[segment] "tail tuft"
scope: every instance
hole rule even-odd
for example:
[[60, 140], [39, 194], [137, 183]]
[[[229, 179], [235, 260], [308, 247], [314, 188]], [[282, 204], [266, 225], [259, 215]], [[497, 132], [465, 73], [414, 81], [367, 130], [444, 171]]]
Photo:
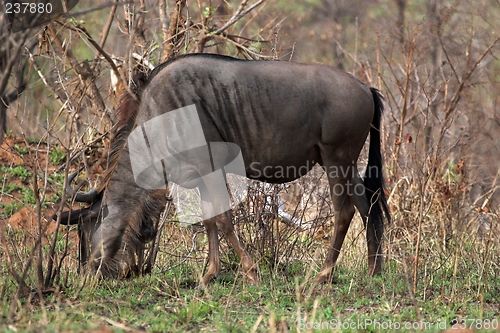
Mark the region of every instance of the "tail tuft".
[[373, 222], [374, 228], [377, 232], [381, 236], [383, 232], [383, 224], [384, 216], [389, 224], [391, 219], [386, 196], [384, 191], [383, 160], [381, 152], [381, 143], [380, 130], [381, 118], [384, 110], [383, 97], [379, 91], [374, 88], [370, 88], [372, 93], [375, 107], [375, 111], [370, 132], [370, 143], [368, 160], [368, 164], [365, 175], [364, 181], [367, 197], [371, 205], [370, 216]]

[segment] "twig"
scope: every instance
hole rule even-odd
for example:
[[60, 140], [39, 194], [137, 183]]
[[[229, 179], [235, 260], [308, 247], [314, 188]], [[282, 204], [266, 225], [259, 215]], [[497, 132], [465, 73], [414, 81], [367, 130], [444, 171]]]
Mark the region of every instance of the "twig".
[[76, 25], [75, 28], [70, 27], [66, 25], [64, 25], [60, 22], [56, 21], [58, 23], [62, 25], [68, 29], [71, 30], [84, 34], [87, 39], [96, 49], [106, 60], [112, 69], [117, 78], [125, 85], [123, 86], [127, 86], [127, 84], [120, 73], [115, 63], [112, 59], [107, 52], [105, 52], [102, 48], [92, 37], [88, 32], [85, 27], [84, 27], [80, 25]]
[[133, 54], [132, 52], [132, 57], [137, 60], [143, 63], [151, 70], [152, 70], [156, 67], [152, 64], [146, 59], [142, 56], [134, 52]]
[[[78, 12], [74, 12], [62, 14], [58, 17], [63, 17], [65, 18], [82, 16], [88, 13], [89, 13], [102, 9], [106, 9], [104, 8], [115, 6], [115, 0], [112, 1], [114, 2], [108, 2], [90, 9], [84, 10]], [[120, 2], [120, 5], [124, 5], [128, 4], [133, 3], [133, 0], [129, 0], [131, 1], [126, 1]]]
[[105, 321], [109, 324], [117, 328], [118, 328], [122, 329], [126, 331], [132, 331], [132, 328], [128, 326], [115, 321], [111, 319], [106, 317], [100, 316], [101, 320]]
[[269, 43], [272, 41], [268, 40], [261, 40], [252, 38], [248, 38], [243, 36], [237, 35], [226, 34], [225, 36], [229, 38], [234, 39], [232, 38], [242, 39], [246, 41], [260, 43]]
[[103, 34], [101, 38], [101, 40], [99, 44], [101, 48], [103, 48], [107, 38], [113, 21], [116, 11], [118, 5], [118, 0], [113, 0], [114, 4], [111, 9], [110, 14], [107, 21], [105, 26], [103, 30]]
[[[204, 32], [207, 30], [203, 25], [204, 30], [203, 34], [198, 43], [197, 47], [196, 52], [202, 52], [208, 40], [217, 36], [223, 36], [223, 32], [251, 11], [264, 2], [264, 0], [260, 0], [245, 10], [242, 10], [246, 7], [248, 0], [243, 0], [240, 5], [236, 12], [226, 24], [214, 31], [208, 31], [208, 33]], [[228, 36], [224, 36], [228, 41], [232, 39]], [[234, 45], [241, 49], [247, 49], [239, 47], [234, 41]], [[246, 52], [249, 53], [254, 53], [252, 52]], [[255, 57], [255, 53], [253, 56]]]
[[[465, 87], [465, 83], [469, 81], [470, 78], [475, 71], [482, 60], [490, 53], [492, 49], [500, 40], [500, 36], [498, 36], [481, 55], [476, 61], [469, 71], [464, 73], [461, 81], [458, 77], [454, 70], [453, 71], [459, 84], [455, 92], [447, 104], [445, 102], [444, 118], [441, 123], [439, 134], [436, 147], [440, 148], [441, 143], [444, 138], [446, 131], [449, 127], [448, 123], [451, 115], [456, 108], [462, 94], [462, 92]], [[434, 156], [436, 160], [439, 156], [440, 150], [436, 149]], [[446, 55], [446, 51], [443, 44], [442, 46], [443, 50]], [[450, 61], [449, 64], [453, 69], [453, 67]]]
[[[108, 131], [95, 138], [91, 141], [86, 143], [86, 144], [79, 148], [75, 148], [72, 152], [68, 159], [70, 162], [70, 164], [84, 151], [95, 143], [105, 138], [109, 133], [109, 131]], [[54, 172], [58, 173], [62, 170], [66, 169], [66, 165], [64, 164], [57, 168]]]
[[33, 55], [27, 47], [26, 46], [26, 50], [29, 56], [30, 62], [33, 67], [42, 81], [49, 90], [50, 92], [58, 102], [60, 102], [61, 106], [64, 106], [65, 104], [60, 97], [53, 88], [48, 82], [41, 70], [37, 64]]
[[235, 46], [237, 48], [247, 53], [253, 57], [248, 57], [250, 58], [257, 59], [261, 59], [272, 60], [274, 56], [266, 56], [250, 50], [249, 48], [233, 40], [222, 35], [213, 35], [212, 37], [216, 39], [220, 39], [229, 42]]
[[87, 83], [87, 84], [90, 89], [90, 99], [91, 103], [99, 114], [104, 114], [106, 109], [104, 102], [94, 79], [94, 74], [89, 65], [87, 61], [82, 62], [81, 66], [76, 59], [70, 47], [64, 44], [54, 28], [53, 24], [50, 24], [48, 29], [49, 33], [54, 41], [63, 52], [63, 53], [69, 60], [72, 66], [74, 71], [79, 75], [83, 82]]
[[174, 46], [177, 43], [174, 39], [178, 37], [180, 33], [176, 33], [178, 27], [178, 23], [181, 16], [181, 12], [183, 7], [183, 0], [177, 0], [176, 3], [175, 8], [172, 15], [168, 32], [168, 35], [164, 35], [164, 40], [163, 42], [165, 46], [165, 50], [164, 54], [162, 58], [162, 62], [166, 61], [172, 57], [175, 51]]
[[243, 10], [246, 5], [248, 1], [249, 0], [243, 0], [240, 5], [236, 12], [231, 18], [228, 22], [214, 32], [213, 34], [219, 34], [228, 28], [235, 23], [240, 19], [246, 15], [255, 8], [264, 2], [264, 0], [260, 0], [245, 10], [243, 12]]
[[192, 29], [202, 29], [203, 27], [201, 24], [197, 23], [195, 23], [184, 29], [177, 32], [175, 35], [171, 36], [165, 40], [164, 39], [163, 44], [169, 43], [171, 41], [176, 38]]
[[[12, 50], [7, 61], [7, 63], [4, 68], [4, 64], [1, 65], [0, 69], [4, 69], [0, 78], [0, 92], [4, 91], [9, 79], [11, 70], [15, 62], [19, 59], [19, 55], [22, 48], [27, 38], [28, 34], [31, 31], [29, 30], [23, 32], [20, 36], [19, 40], [16, 44], [14, 37], [16, 35], [10, 36], [9, 41], [14, 45], [9, 48]], [[5, 47], [5, 44], [11, 44], [8, 42], [2, 41], [2, 43], [6, 43], [1, 47]]]
[[6, 257], [7, 261], [7, 265], [9, 270], [11, 274], [19, 285], [18, 292], [18, 296], [24, 296], [29, 293], [30, 289], [23, 279], [15, 270], [13, 264], [11, 255], [7, 247], [7, 243], [4, 236], [5, 234], [5, 224], [0, 222], [0, 245], [4, 249], [4, 253]]
[[164, 39], [164, 43], [165, 43], [165, 39], [168, 38], [169, 29], [166, 12], [166, 0], [159, 0], [159, 18], [161, 23], [161, 27], [162, 33]]
[[196, 231], [198, 232], [195, 232], [191, 239], [191, 244], [192, 244], [191, 248], [188, 252], [184, 257], [182, 261], [165, 269], [162, 270], [162, 274], [163, 273], [167, 272], [175, 268], [180, 266], [186, 262], [190, 257], [191, 259], [191, 255], [194, 250], [196, 245], [195, 240], [197, 236], [201, 231]]

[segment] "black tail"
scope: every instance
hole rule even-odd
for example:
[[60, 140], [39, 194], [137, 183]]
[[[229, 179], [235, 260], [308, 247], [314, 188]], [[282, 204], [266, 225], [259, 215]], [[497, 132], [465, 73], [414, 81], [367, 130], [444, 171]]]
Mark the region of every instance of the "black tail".
[[389, 224], [390, 220], [390, 214], [384, 190], [383, 161], [381, 151], [380, 126], [382, 114], [384, 110], [383, 101], [383, 97], [379, 91], [374, 88], [370, 88], [373, 96], [375, 107], [375, 111], [370, 132], [370, 142], [368, 162], [364, 180], [364, 184], [367, 190], [366, 193], [371, 206], [370, 217], [377, 235], [383, 235], [384, 220], [383, 215]]

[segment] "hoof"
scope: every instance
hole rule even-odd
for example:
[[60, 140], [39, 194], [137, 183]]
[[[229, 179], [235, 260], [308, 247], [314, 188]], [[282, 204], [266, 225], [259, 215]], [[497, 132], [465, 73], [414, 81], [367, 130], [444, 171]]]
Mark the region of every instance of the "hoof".
[[373, 277], [374, 276], [378, 276], [382, 275], [382, 269], [380, 268], [369, 268], [369, 275]]
[[207, 286], [202, 285], [201, 281], [200, 283], [197, 284], [192, 287], [192, 290], [200, 290], [205, 288]]
[[318, 284], [326, 284], [331, 282], [332, 280], [332, 276], [329, 274], [319, 274], [318, 277], [317, 275], [313, 281], [313, 283]]
[[205, 274], [207, 275], [203, 276], [198, 286], [200, 287], [204, 287], [209, 285], [212, 281], [220, 276], [220, 274]]
[[258, 286], [259, 284], [258, 280], [250, 277], [248, 276], [247, 275], [246, 281], [247, 285], [252, 286]]
[[257, 272], [253, 271], [245, 274], [246, 278], [246, 281], [248, 285], [254, 286], [258, 286], [259, 284]]

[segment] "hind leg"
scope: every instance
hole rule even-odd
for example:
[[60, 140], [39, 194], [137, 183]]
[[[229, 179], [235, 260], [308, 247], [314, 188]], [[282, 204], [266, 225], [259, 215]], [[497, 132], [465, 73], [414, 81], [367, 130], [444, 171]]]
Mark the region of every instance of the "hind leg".
[[331, 195], [335, 214], [335, 225], [334, 234], [325, 260], [320, 272], [313, 281], [317, 283], [323, 283], [328, 282], [331, 278], [332, 271], [337, 260], [343, 243], [355, 211], [352, 199], [348, 194], [348, 185], [349, 183], [347, 179], [329, 178]]
[[352, 179], [354, 185], [353, 198], [354, 203], [360, 214], [366, 228], [366, 235], [368, 251], [368, 269], [370, 275], [376, 275], [382, 273], [383, 255], [381, 245], [381, 239], [382, 235], [375, 226], [378, 225], [373, 221], [374, 217], [370, 215], [370, 203], [368, 200], [363, 182], [357, 173]]

